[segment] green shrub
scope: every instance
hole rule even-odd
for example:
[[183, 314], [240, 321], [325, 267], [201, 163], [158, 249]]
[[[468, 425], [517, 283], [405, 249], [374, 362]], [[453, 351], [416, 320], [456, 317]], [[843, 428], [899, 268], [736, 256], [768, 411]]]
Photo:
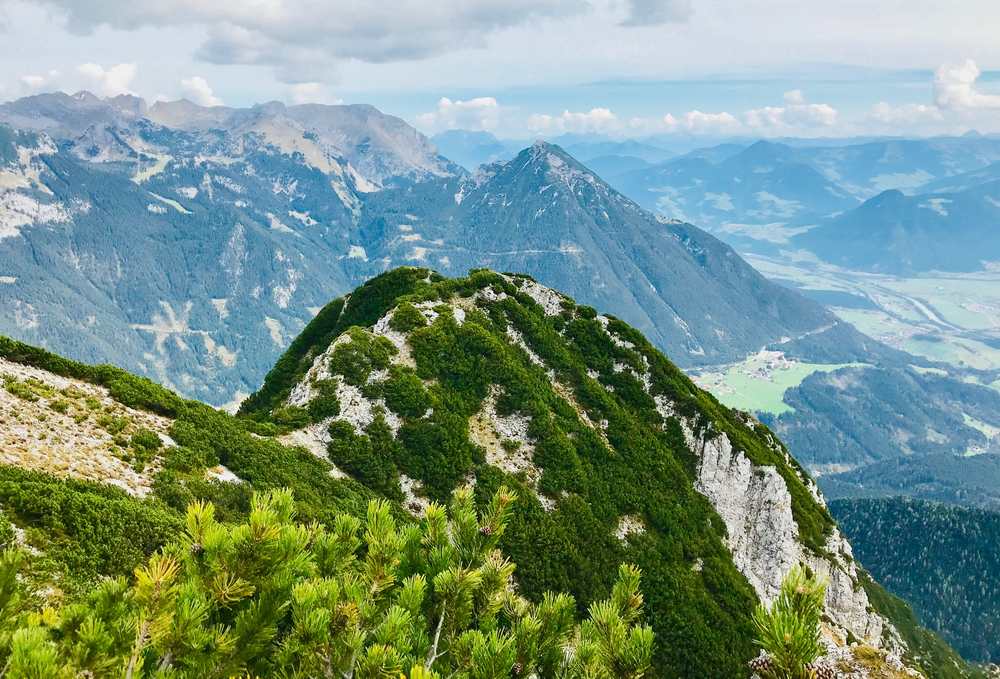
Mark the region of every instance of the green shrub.
[[327, 447], [329, 457], [334, 464], [372, 489], [390, 498], [402, 499], [398, 473], [395, 462], [397, 444], [383, 417], [380, 413], [366, 429], [364, 434], [357, 434], [350, 423], [342, 421], [334, 421], [329, 428], [331, 440]]
[[340, 414], [340, 404], [336, 392], [336, 380], [317, 380], [313, 385], [315, 393], [307, 405], [310, 421], [319, 422], [330, 417], [335, 417]]
[[826, 583], [819, 580], [800, 566], [794, 566], [783, 579], [779, 595], [769, 608], [758, 606], [753, 617], [757, 644], [765, 654], [750, 663], [751, 668], [763, 679], [815, 679], [814, 662], [825, 650], [821, 640], [820, 620], [823, 612]]
[[13, 377], [5, 375], [3, 379], [4, 388], [13, 395], [24, 400], [32, 402], [38, 401], [39, 397], [31, 387], [25, 382]]
[[350, 515], [337, 515], [328, 527], [298, 524], [291, 493], [286, 491], [254, 495], [250, 522], [229, 526], [218, 521], [214, 504], [194, 503], [187, 509], [185, 534], [136, 569], [134, 582], [117, 579], [103, 581], [82, 602], [38, 611], [23, 605], [24, 593], [19, 574], [26, 561], [15, 549], [0, 553], [0, 657], [5, 658], [4, 674], [13, 677], [124, 676], [128, 679], [168, 675], [182, 677], [343, 677], [412, 679], [534, 677], [545, 679], [642, 678], [651, 665], [654, 633], [642, 620], [639, 568], [622, 566], [608, 598], [591, 606], [587, 619], [578, 625], [573, 597], [548, 593], [535, 603], [518, 594], [512, 582], [515, 566], [497, 549], [516, 496], [503, 487], [478, 513], [469, 492], [457, 492], [449, 510], [433, 505], [420, 526], [398, 526], [386, 501], [369, 503], [365, 523]]
[[311, 417], [310, 412], [305, 408], [297, 406], [284, 406], [275, 409], [272, 413], [272, 420], [281, 427], [287, 429], [297, 429], [305, 426], [310, 423]]
[[359, 387], [363, 385], [374, 370], [383, 370], [389, 367], [391, 357], [397, 352], [396, 347], [385, 337], [377, 336], [362, 328], [353, 327], [348, 330], [350, 340], [336, 346], [330, 357], [330, 372], [341, 375], [346, 383]]
[[16, 536], [14, 527], [4, 511], [0, 509], [0, 551], [4, 550], [14, 545]]
[[419, 327], [423, 327], [427, 325], [426, 317], [410, 302], [403, 302], [396, 308], [390, 321], [390, 327], [399, 332], [407, 333]]
[[418, 418], [423, 416], [431, 405], [429, 396], [422, 382], [413, 369], [402, 366], [395, 365], [390, 368], [389, 376], [380, 386], [381, 393], [389, 409], [403, 418]]
[[162, 441], [160, 437], [157, 433], [146, 428], [139, 428], [132, 434], [129, 445], [134, 449], [147, 453], [154, 453], [162, 447]]
[[129, 423], [128, 418], [106, 414], [98, 417], [97, 424], [113, 436], [120, 434], [128, 427]]
[[38, 529], [35, 534], [44, 538], [43, 552], [58, 565], [58, 569], [68, 578], [63, 585], [72, 588], [102, 576], [127, 575], [149, 555], [178, 533], [182, 523], [180, 517], [157, 503], [134, 498], [111, 486], [70, 480], [59, 480], [45, 474], [0, 465], [0, 502], [6, 511], [21, 524]]

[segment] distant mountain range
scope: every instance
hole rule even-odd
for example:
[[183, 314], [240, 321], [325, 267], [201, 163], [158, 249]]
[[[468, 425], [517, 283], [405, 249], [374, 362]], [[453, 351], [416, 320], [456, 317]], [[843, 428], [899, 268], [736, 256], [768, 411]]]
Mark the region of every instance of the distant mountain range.
[[326, 299], [383, 270], [402, 263], [427, 263], [452, 274], [483, 265], [522, 270], [559, 285], [585, 302], [604, 304], [674, 351], [682, 365], [733, 360], [769, 342], [814, 330], [832, 320], [820, 307], [760, 276], [729, 248], [695, 227], [657, 219], [626, 199], [556, 146], [536, 145], [513, 160], [470, 175], [442, 156], [427, 139], [398, 119], [366, 106], [286, 106], [274, 103], [248, 109], [206, 108], [184, 101], [152, 105], [130, 97], [103, 100], [87, 93], [38, 95], [0, 106], [0, 123], [9, 124], [0, 137], [3, 168], [0, 220], [0, 331], [92, 361], [113, 360], [193, 396], [221, 404], [256, 387], [265, 368]]
[[444, 272], [459, 272], [481, 266], [526, 272], [589, 303], [612, 309], [648, 335], [658, 346], [672, 346], [681, 365], [711, 364], [739, 359], [748, 351], [778, 339], [808, 333], [834, 321], [821, 307], [764, 279], [723, 243], [689, 224], [659, 219], [622, 196], [559, 147], [539, 142], [507, 162], [484, 166], [474, 177], [426, 181], [421, 187], [385, 191], [369, 196], [366, 207], [369, 220], [360, 227], [379, 245], [370, 247], [369, 258], [393, 260], [420, 258]]
[[728, 144], [694, 151], [666, 162], [617, 171], [613, 164], [606, 176], [610, 183], [645, 207], [670, 217], [695, 222], [741, 249], [768, 254], [799, 248], [824, 261], [850, 269], [897, 274], [935, 270], [974, 271], [1000, 258], [1000, 236], [997, 229], [1000, 194], [1000, 140], [990, 137], [967, 136], [924, 140], [882, 140], [853, 145], [798, 146], [762, 141], [746, 146]]
[[826, 261], [850, 269], [893, 274], [903, 274], [927, 271], [975, 271], [1000, 264], [1000, 177], [984, 183], [950, 193], [936, 192], [908, 196], [897, 190], [885, 191], [856, 208], [792, 238], [791, 242], [818, 254]]
[[[546, 140], [558, 145], [603, 177], [611, 176], [619, 172], [664, 161], [677, 154], [668, 145], [629, 140], [614, 140], [593, 135], [563, 134]], [[501, 139], [486, 131], [450, 130], [434, 135], [431, 139], [441, 153], [471, 171], [482, 165], [510, 159], [526, 146], [533, 144], [533, 139], [521, 140]], [[602, 165], [610, 158], [619, 159], [620, 166], [607, 167]]]

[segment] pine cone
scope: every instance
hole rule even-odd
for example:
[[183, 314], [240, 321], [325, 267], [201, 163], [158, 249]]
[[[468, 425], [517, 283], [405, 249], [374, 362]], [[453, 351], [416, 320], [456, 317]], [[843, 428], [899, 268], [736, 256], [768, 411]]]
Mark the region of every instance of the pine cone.
[[492, 527], [488, 525], [485, 525], [480, 528], [480, 533], [485, 536], [490, 536], [494, 533]]
[[512, 668], [512, 674], [516, 677], [521, 675], [524, 669], [522, 663], [516, 661]]
[[203, 546], [198, 542], [193, 542], [190, 547], [190, 554], [193, 556], [197, 556], [201, 554], [204, 550]]
[[837, 672], [833, 667], [826, 665], [821, 666], [816, 663], [811, 663], [805, 667], [812, 672], [813, 679], [837, 679]]
[[772, 662], [769, 656], [761, 654], [748, 662], [748, 666], [751, 670], [758, 671], [765, 671], [771, 669]]

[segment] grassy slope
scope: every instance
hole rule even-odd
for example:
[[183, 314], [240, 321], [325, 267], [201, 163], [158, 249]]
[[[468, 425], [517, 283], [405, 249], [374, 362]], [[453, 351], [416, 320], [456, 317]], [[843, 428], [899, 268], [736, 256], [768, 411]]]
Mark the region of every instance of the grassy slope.
[[[72, 594], [102, 575], [130, 575], [133, 568], [180, 529], [183, 508], [194, 499], [211, 499], [230, 519], [249, 510], [250, 485], [256, 489], [287, 486], [294, 489], [303, 518], [323, 520], [342, 510], [361, 515], [371, 492], [356, 482], [332, 479], [328, 473], [329, 467], [304, 450], [290, 448], [251, 434], [243, 422], [203, 404], [183, 399], [161, 386], [111, 366], [91, 366], [68, 360], [46, 351], [0, 336], [0, 357], [107, 388], [114, 399], [127, 406], [156, 413], [173, 419], [169, 434], [179, 446], [165, 450], [164, 470], [157, 477], [152, 498], [143, 501], [109, 485], [60, 479], [44, 474], [0, 465], [0, 507], [15, 524], [27, 527], [29, 541], [43, 549], [41, 557], [31, 560], [39, 580], [55, 574], [62, 590]], [[221, 463], [249, 483], [237, 485], [204, 481], [206, 468]]]

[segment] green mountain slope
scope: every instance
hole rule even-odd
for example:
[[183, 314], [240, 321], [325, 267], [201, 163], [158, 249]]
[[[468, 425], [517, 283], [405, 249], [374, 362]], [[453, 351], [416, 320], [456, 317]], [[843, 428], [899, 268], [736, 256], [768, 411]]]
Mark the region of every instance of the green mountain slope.
[[[458, 486], [474, 482], [477, 494], [486, 498], [502, 482], [517, 487], [522, 497], [503, 545], [519, 565], [520, 585], [533, 596], [546, 589], [567, 590], [583, 603], [605, 595], [618, 562], [631, 561], [642, 567], [650, 619], [659, 640], [655, 664], [663, 676], [706, 676], [707, 667], [720, 676], [744, 676], [744, 663], [752, 653], [746, 633], [754, 600], [773, 596], [782, 572], [800, 560], [831, 578], [826, 615], [839, 634], [877, 644], [900, 644], [898, 635], [873, 608], [843, 541], [805, 474], [766, 428], [701, 391], [634, 329], [522, 277], [479, 271], [464, 279], [444, 279], [424, 269], [398, 269], [379, 277], [323, 309], [272, 370], [261, 389], [244, 404], [240, 414], [327, 455], [340, 470], [399, 498], [415, 512], [429, 499], [441, 499]], [[960, 661], [950, 653], [933, 676], [960, 676]]]
[[0, 338], [0, 451], [0, 508], [17, 529], [4, 537], [34, 551], [26, 577], [38, 601], [74, 597], [102, 576], [123, 576], [181, 529], [183, 508], [196, 499], [212, 500], [222, 521], [246, 520], [253, 491], [285, 487], [294, 492], [300, 521], [329, 523], [341, 512], [362, 516], [369, 498], [391, 498], [397, 521], [413, 521], [432, 499], [445, 499], [455, 488], [470, 487], [482, 508], [503, 483], [520, 495], [499, 545], [517, 565], [517, 591], [532, 599], [550, 590], [571, 592], [581, 609], [608, 596], [621, 562], [641, 567], [646, 620], [656, 633], [653, 677], [748, 677], [747, 662], [754, 654], [750, 616], [758, 601], [772, 599], [786, 571], [801, 562], [829, 580], [824, 615], [829, 643], [842, 649], [855, 640], [910, 658], [932, 677], [971, 676], [946, 645], [907, 622], [908, 608], [883, 595], [858, 566], [809, 479], [766, 428], [701, 391], [634, 329], [523, 277], [478, 271], [463, 279], [445, 279], [425, 269], [405, 268], [386, 273], [323, 309], [273, 369], [262, 388], [235, 418], [109, 366], [86, 366], [13, 341]]

